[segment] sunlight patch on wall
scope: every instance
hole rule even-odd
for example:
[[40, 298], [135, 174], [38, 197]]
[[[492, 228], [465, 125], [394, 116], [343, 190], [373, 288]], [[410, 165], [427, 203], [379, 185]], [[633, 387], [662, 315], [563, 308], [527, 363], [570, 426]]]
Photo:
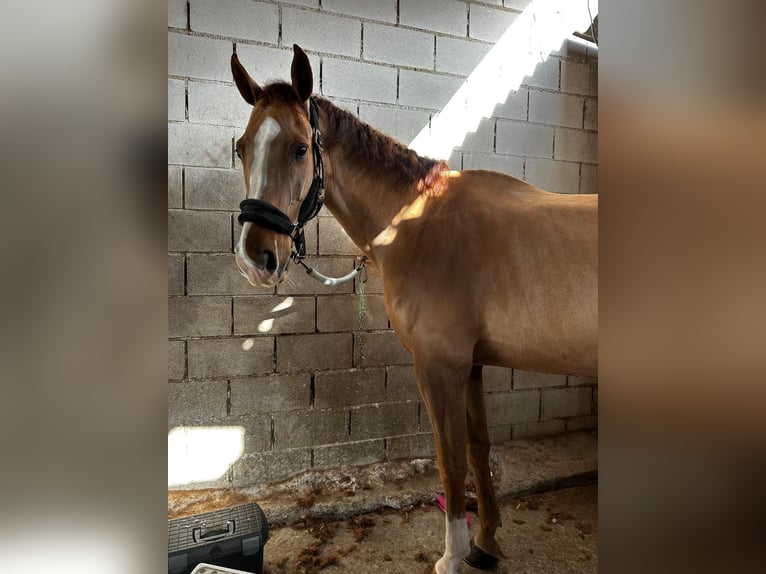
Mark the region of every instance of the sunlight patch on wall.
[[294, 302], [294, 297], [287, 297], [286, 299], [278, 304], [273, 308], [272, 308], [271, 312], [277, 312], [285, 310], [293, 306]]
[[[472, 72], [447, 104], [411, 142], [410, 147], [420, 154], [437, 159], [448, 159], [454, 148], [461, 145], [467, 134], [476, 130], [481, 119], [491, 116], [496, 105], [504, 102], [510, 92], [518, 89], [525, 76], [532, 76], [538, 63], [545, 61], [552, 51], [560, 47], [566, 38], [576, 40], [572, 33], [576, 30], [586, 29], [591, 23], [587, 0], [576, 2], [566, 0], [530, 1], [530, 3]], [[590, 13], [595, 17], [598, 12], [598, 0], [590, 0]]]
[[180, 426], [172, 429], [168, 434], [168, 487], [190, 485], [219, 479], [227, 473], [231, 464], [238, 460], [244, 450], [245, 428], [240, 426], [219, 427], [188, 427]]
[[[286, 315], [286, 313], [281, 313], [293, 307], [295, 299], [292, 297], [286, 297], [283, 301], [274, 306], [269, 313], [273, 314], [277, 314], [277, 316], [264, 319], [258, 324], [257, 329], [258, 333], [269, 333], [273, 328], [276, 318], [281, 315]], [[248, 350], [253, 347], [254, 339], [247, 339], [246, 342], [249, 346], [245, 347], [243, 343], [243, 350]]]

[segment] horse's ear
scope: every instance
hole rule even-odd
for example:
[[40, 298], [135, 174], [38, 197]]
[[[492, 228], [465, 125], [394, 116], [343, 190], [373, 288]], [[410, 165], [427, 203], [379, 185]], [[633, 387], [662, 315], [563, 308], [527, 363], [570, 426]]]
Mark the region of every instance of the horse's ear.
[[231, 67], [234, 80], [241, 95], [251, 105], [255, 105], [256, 100], [264, 92], [251, 77], [240, 62], [236, 53], [233, 53], [231, 57]]
[[292, 62], [291, 71], [292, 85], [302, 102], [306, 103], [312, 94], [313, 88], [313, 76], [309, 60], [303, 50], [296, 44], [293, 45], [294, 53], [294, 57]]

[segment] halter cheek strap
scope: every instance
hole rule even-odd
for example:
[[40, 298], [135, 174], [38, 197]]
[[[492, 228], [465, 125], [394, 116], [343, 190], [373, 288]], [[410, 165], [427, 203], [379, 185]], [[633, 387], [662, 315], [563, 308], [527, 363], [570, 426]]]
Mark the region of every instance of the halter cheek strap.
[[241, 212], [238, 217], [238, 223], [251, 222], [281, 234], [289, 235], [293, 241], [294, 248], [292, 258], [298, 260], [306, 257], [306, 244], [304, 230], [306, 223], [317, 216], [323, 205], [324, 198], [323, 193], [324, 187], [322, 153], [323, 149], [321, 134], [319, 128], [318, 105], [312, 96], [309, 108], [310, 123], [313, 133], [313, 146], [314, 177], [308, 193], [300, 207], [297, 221], [293, 223], [287, 215], [279, 209], [271, 204], [259, 199], [245, 199], [240, 204]]

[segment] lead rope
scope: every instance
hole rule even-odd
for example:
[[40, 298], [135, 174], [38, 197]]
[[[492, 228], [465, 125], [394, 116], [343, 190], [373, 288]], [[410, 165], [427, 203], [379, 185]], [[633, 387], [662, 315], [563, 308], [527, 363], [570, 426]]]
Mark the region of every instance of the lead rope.
[[[365, 266], [360, 273], [358, 282], [359, 300], [359, 326], [361, 331], [362, 323], [366, 315], [366, 307], [364, 287], [367, 280], [367, 271]], [[364, 261], [363, 259], [362, 265], [364, 265]]]
[[365, 285], [368, 279], [367, 270], [364, 265], [367, 258], [364, 255], [360, 267], [362, 270], [358, 280], [359, 305], [358, 320], [359, 341], [358, 345], [359, 349], [359, 360], [361, 364], [365, 357], [364, 348], [364, 339], [362, 334], [363, 330], [363, 323], [366, 316]]
[[343, 284], [356, 278], [366, 267], [367, 256], [363, 256], [360, 265], [351, 272], [341, 277], [329, 277], [324, 275], [315, 269], [307, 265], [302, 258], [293, 257], [293, 261], [301, 265], [305, 268], [308, 275], [314, 279], [328, 286], [334, 286]]

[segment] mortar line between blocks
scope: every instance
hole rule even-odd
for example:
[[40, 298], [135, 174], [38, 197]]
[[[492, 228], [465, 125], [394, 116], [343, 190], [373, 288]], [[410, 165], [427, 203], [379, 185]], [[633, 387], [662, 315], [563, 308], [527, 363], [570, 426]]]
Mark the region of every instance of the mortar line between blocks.
[[185, 177], [186, 179], [185, 167], [181, 167], [181, 185], [182, 205], [182, 209], [185, 209], [186, 205], [185, 204]]
[[525, 119], [528, 123], [529, 122], [529, 118], [530, 98], [530, 94], [532, 90], [528, 88], [526, 91], [526, 97], [527, 101], [526, 102]]
[[538, 389], [538, 397], [539, 401], [538, 406], [538, 421], [542, 420], [542, 391]]
[[189, 357], [188, 359], [189, 353], [189, 348], [188, 341], [183, 341], [184, 347], [184, 368], [182, 376], [182, 380], [189, 380], [188, 371]]
[[418, 427], [417, 427], [419, 432], [422, 432], [421, 423], [421, 414], [422, 404], [419, 400], [418, 402], [418, 406], [417, 421]]
[[310, 376], [309, 389], [309, 409], [311, 410], [315, 409], [315, 403], [316, 391], [315, 380], [316, 374], [311, 372]]
[[438, 35], [434, 34], [433, 53], [433, 64], [432, 69], [435, 73], [437, 71], [436, 67], [437, 57], [437, 36]]
[[552, 144], [550, 160], [555, 160], [555, 145], [556, 135], [558, 131], [557, 127], [553, 127]]
[[466, 2], [466, 37], [470, 39], [470, 19], [471, 13], [470, 6], [470, 2]]

